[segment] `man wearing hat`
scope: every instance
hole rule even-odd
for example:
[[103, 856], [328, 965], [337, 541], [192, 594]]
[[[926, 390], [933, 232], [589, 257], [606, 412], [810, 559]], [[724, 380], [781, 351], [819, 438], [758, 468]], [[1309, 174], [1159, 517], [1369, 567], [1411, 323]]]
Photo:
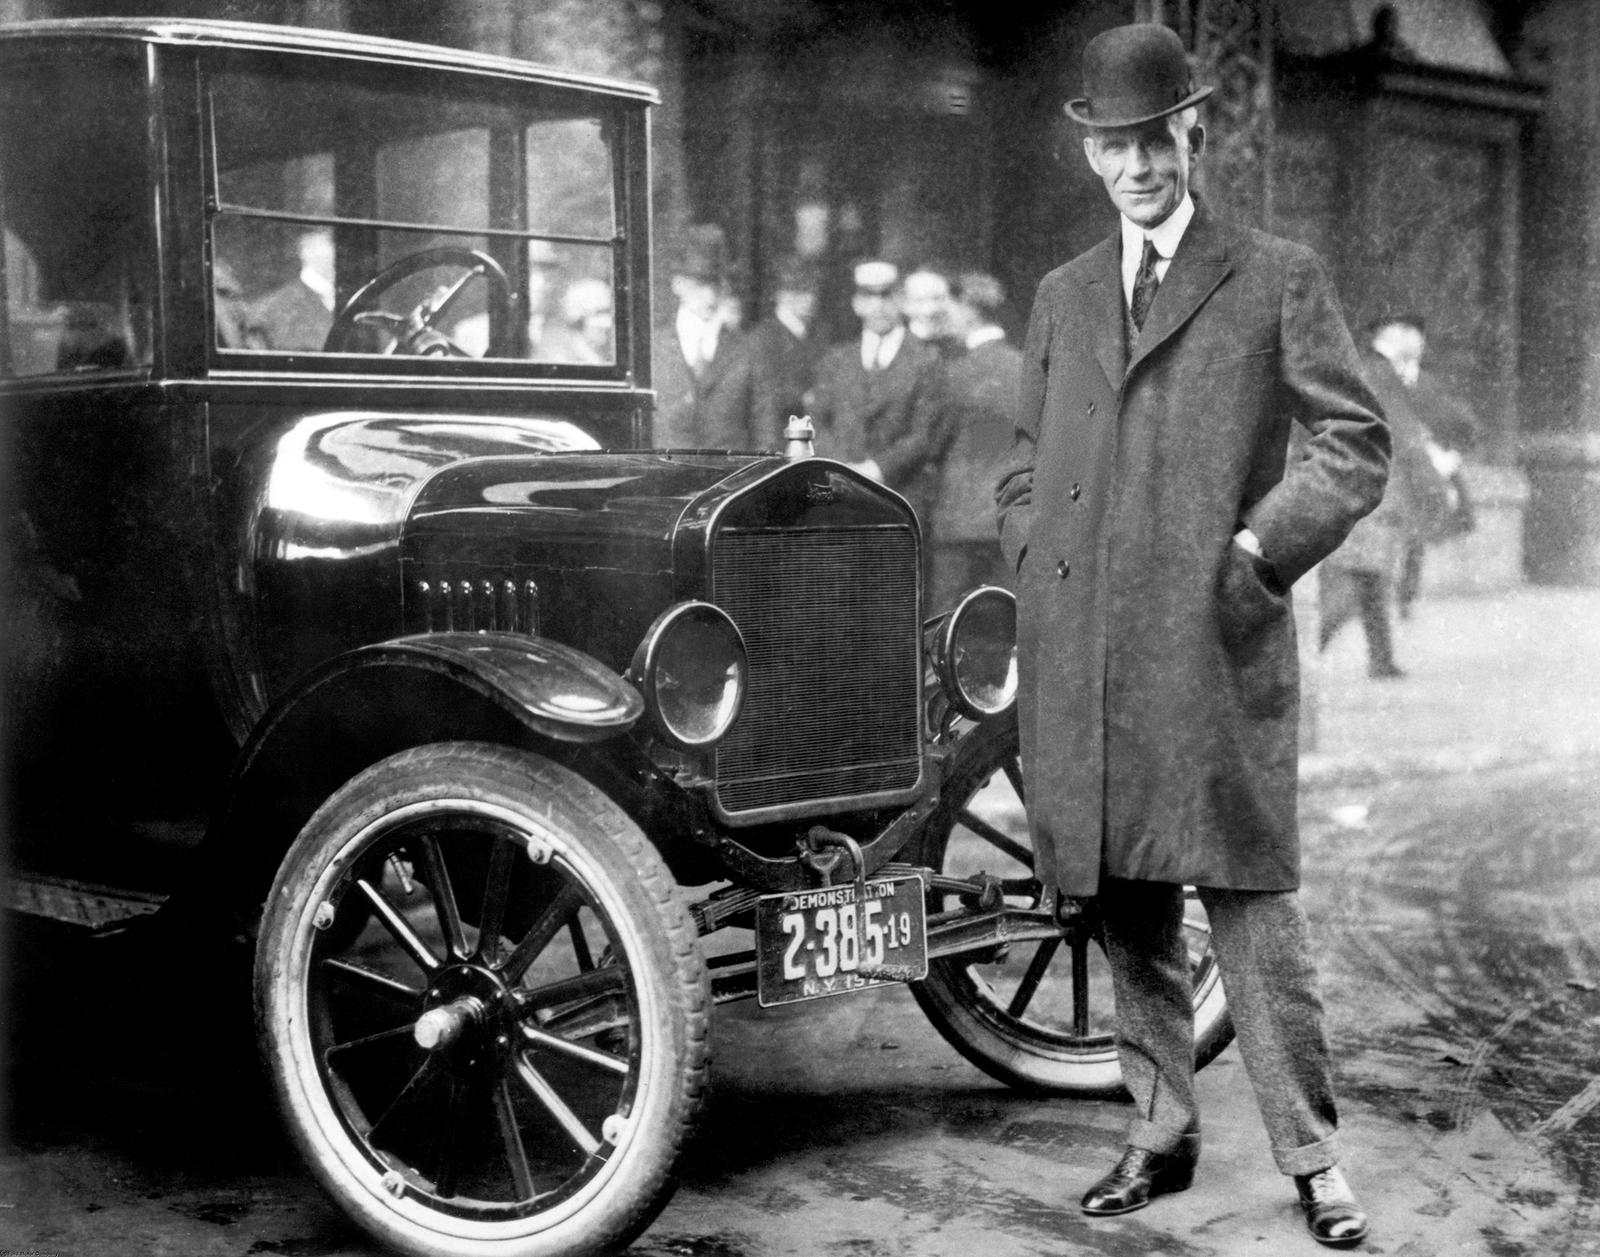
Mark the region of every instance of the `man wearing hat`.
[[687, 227], [672, 266], [671, 288], [676, 304], [673, 321], [656, 340], [653, 353], [654, 385], [657, 394], [653, 443], [660, 448], [694, 448], [744, 450], [770, 447], [774, 442], [752, 432], [753, 372], [749, 352], [740, 342], [738, 330], [728, 324], [726, 302], [729, 267], [725, 240], [721, 229], [711, 223]]
[[[1111, 238], [1044, 277], [1027, 332], [1014, 438], [997, 486], [1002, 548], [1016, 576], [1019, 599], [1019, 721], [1038, 876], [1099, 915], [1115, 992], [1121, 1073], [1136, 1106], [1122, 1157], [1081, 1199], [1087, 1214], [1120, 1214], [1190, 1185], [1201, 1145], [1194, 1088], [1191, 971], [1182, 925], [1186, 883], [1204, 904], [1240, 1047], [1279, 1170], [1294, 1177], [1309, 1232], [1323, 1244], [1356, 1244], [1368, 1225], [1339, 1168], [1330, 1063], [1304, 916], [1297, 900], [1300, 866], [1296, 820], [1298, 664], [1290, 590], [1383, 496], [1391, 442], [1320, 259], [1302, 246], [1217, 220], [1189, 191], [1205, 137], [1196, 108], [1211, 90], [1191, 86], [1181, 40], [1159, 24], [1117, 27], [1091, 40], [1083, 55], [1084, 95], [1065, 108], [1086, 129], [1085, 154], [1121, 217]], [[1296, 423], [1306, 439], [1286, 458]]]
[[936, 350], [910, 335], [902, 315], [898, 269], [887, 261], [871, 258], [855, 266], [852, 309], [863, 326], [859, 337], [832, 347], [821, 358], [808, 404], [817, 429], [817, 453], [846, 462], [909, 499], [923, 525], [924, 554], [932, 553], [929, 531], [944, 441], [939, 425], [939, 356]]
[[751, 328], [747, 339], [755, 375], [755, 409], [751, 423], [759, 445], [777, 447], [789, 417], [806, 413], [804, 397], [812, 382], [820, 352], [814, 326], [817, 305], [818, 281], [815, 265], [802, 256], [785, 257], [775, 269], [773, 311]]

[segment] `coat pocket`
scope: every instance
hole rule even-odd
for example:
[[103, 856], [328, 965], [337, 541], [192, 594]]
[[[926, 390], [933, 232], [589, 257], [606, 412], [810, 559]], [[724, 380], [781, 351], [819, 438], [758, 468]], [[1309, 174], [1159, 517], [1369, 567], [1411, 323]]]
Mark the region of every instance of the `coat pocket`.
[[1269, 366], [1276, 361], [1277, 350], [1273, 347], [1241, 355], [1237, 355], [1213, 360], [1207, 363], [1204, 368], [1206, 374], [1214, 375], [1234, 373]]
[[1244, 708], [1255, 715], [1278, 715], [1287, 709], [1292, 699], [1296, 675], [1291, 604], [1282, 588], [1274, 588], [1266, 564], [1231, 540], [1220, 568], [1216, 598], [1216, 612], [1221, 644], [1235, 676]]

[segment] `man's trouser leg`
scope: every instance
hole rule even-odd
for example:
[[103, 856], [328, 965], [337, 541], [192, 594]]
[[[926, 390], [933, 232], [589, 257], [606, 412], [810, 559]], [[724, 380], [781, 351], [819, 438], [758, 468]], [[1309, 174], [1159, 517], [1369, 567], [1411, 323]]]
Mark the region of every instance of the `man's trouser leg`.
[[1240, 1053], [1254, 1090], [1278, 1168], [1285, 1174], [1309, 1174], [1338, 1163], [1336, 1140], [1337, 1117], [1323, 1016], [1304, 915], [1295, 892], [1200, 890], [1200, 898], [1206, 908]]
[[1185, 1132], [1200, 1129], [1193, 1087], [1194, 1037], [1191, 968], [1182, 926], [1184, 903], [1182, 888], [1171, 884], [1103, 879], [1098, 898], [1115, 998], [1118, 1052], [1124, 1081], [1134, 1101], [1135, 1115], [1128, 1132], [1128, 1145], [1156, 1152], [1173, 1151]]
[[[1336, 1163], [1336, 1117], [1329, 1060], [1303, 914], [1293, 892], [1233, 892], [1201, 889], [1241, 1054], [1280, 1170], [1287, 1174], [1311, 1173]], [[1190, 965], [1182, 927], [1183, 891], [1173, 885], [1105, 880], [1099, 900], [1116, 999], [1119, 1059], [1135, 1108], [1127, 1142], [1154, 1151], [1171, 1151], [1182, 1132], [1199, 1126], [1193, 1087], [1193, 1013]]]
[[1390, 584], [1387, 577], [1378, 572], [1360, 572], [1358, 583], [1361, 619], [1366, 639], [1369, 670], [1381, 672], [1394, 669], [1393, 639], [1389, 617]]

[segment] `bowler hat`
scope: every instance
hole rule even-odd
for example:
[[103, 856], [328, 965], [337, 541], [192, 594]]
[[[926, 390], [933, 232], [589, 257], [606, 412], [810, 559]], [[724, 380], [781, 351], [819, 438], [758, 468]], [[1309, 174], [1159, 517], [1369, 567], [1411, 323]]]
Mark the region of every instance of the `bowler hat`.
[[1083, 53], [1083, 97], [1069, 101], [1064, 108], [1070, 119], [1091, 127], [1103, 128], [1135, 126], [1173, 114], [1207, 99], [1213, 87], [1194, 88], [1182, 43], [1174, 30], [1156, 23], [1142, 23], [1114, 27], [1090, 40]]
[[673, 273], [719, 286], [726, 281], [729, 269], [726, 239], [721, 228], [714, 224], [692, 224], [684, 228], [673, 267]]

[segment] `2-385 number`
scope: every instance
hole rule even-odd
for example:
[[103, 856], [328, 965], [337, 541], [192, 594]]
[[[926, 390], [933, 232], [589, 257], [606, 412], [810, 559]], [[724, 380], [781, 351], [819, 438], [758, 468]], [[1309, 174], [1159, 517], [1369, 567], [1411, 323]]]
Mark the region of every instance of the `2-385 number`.
[[781, 929], [789, 938], [784, 954], [782, 974], [786, 981], [808, 977], [808, 970], [800, 958], [802, 949], [818, 949], [810, 971], [820, 978], [855, 972], [861, 967], [863, 940], [866, 952], [865, 961], [869, 968], [884, 965], [888, 951], [911, 945], [913, 924], [910, 912], [884, 914], [882, 900], [869, 900], [860, 914], [861, 930], [857, 930], [858, 906], [854, 904], [819, 908], [813, 912], [811, 926], [815, 937], [809, 940], [805, 913], [787, 912], [781, 918]]

